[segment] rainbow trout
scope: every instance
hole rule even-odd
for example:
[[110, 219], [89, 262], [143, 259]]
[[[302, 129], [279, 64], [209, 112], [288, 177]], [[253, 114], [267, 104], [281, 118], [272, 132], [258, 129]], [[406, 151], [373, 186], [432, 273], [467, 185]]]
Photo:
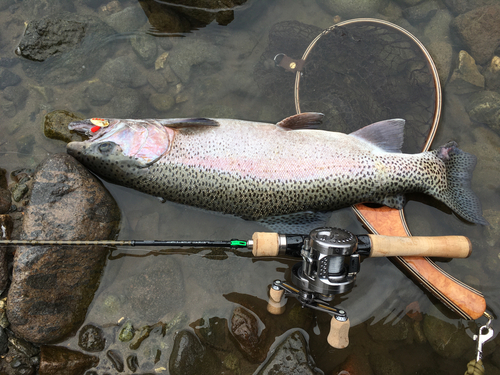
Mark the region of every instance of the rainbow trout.
[[367, 126], [351, 134], [345, 134], [313, 129], [320, 124], [323, 115], [318, 113], [305, 113], [287, 118], [277, 124], [261, 123], [229, 119], [148, 119], [144, 120], [94, 119], [72, 122], [68, 128], [91, 136], [87, 141], [68, 143], [66, 151], [98, 175], [114, 183], [132, 188], [167, 200], [218, 212], [236, 215], [248, 220], [257, 220], [268, 217], [308, 211], [330, 211], [357, 203], [372, 202], [400, 209], [404, 203], [403, 194], [413, 192], [425, 193], [443, 202], [461, 217], [471, 222], [485, 224], [479, 201], [470, 188], [472, 173], [476, 163], [475, 157], [462, 151], [452, 142], [435, 150], [418, 154], [403, 154], [400, 150], [403, 142], [404, 120], [398, 119], [383, 121]]

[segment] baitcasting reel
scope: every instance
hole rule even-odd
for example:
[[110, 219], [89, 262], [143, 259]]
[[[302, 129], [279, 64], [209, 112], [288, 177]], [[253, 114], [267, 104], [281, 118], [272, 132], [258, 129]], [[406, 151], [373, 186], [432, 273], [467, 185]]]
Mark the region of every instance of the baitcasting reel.
[[303, 247], [301, 251], [302, 262], [295, 264], [292, 269], [292, 281], [299, 289], [279, 280], [274, 281], [270, 291], [270, 301], [268, 309], [271, 313], [277, 314], [284, 312], [284, 306], [280, 303], [284, 294], [298, 299], [304, 307], [309, 307], [332, 315], [331, 328], [327, 343], [336, 348], [345, 348], [348, 344], [348, 335], [350, 324], [345, 310], [329, 306], [329, 302], [333, 300], [336, 294], [346, 293], [353, 288], [356, 276], [360, 269], [360, 253], [355, 253], [358, 247], [358, 238], [348, 231], [337, 228], [318, 228], [311, 232], [308, 239], [304, 241]]
[[302, 257], [302, 261], [293, 266], [291, 276], [293, 285], [276, 279], [270, 288], [268, 310], [271, 314], [282, 314], [285, 309], [286, 297], [294, 297], [305, 307], [325, 312], [332, 316], [329, 334], [327, 340], [331, 346], [339, 349], [347, 347], [349, 343], [348, 335], [350, 324], [346, 311], [329, 305], [336, 295], [348, 292], [354, 287], [356, 276], [360, 269], [360, 256], [370, 257], [419, 255], [424, 256], [469, 257], [471, 250], [470, 240], [461, 236], [433, 237], [395, 237], [371, 235], [355, 235], [343, 229], [326, 227], [313, 230], [309, 236], [285, 235], [274, 233], [255, 233], [252, 239], [247, 244], [256, 256], [274, 256], [283, 254]]

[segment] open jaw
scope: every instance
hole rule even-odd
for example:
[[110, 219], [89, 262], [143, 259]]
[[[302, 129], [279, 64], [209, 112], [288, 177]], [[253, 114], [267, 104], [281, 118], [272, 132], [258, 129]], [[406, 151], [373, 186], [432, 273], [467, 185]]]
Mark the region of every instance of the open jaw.
[[119, 119], [109, 119], [93, 118], [89, 119], [71, 122], [68, 126], [68, 130], [69, 129], [88, 136], [89, 137], [88, 141], [92, 142], [107, 135], [111, 135], [119, 130], [124, 126]]
[[89, 135], [91, 137], [85, 143], [97, 143], [112, 142], [119, 146], [124, 156], [128, 157], [132, 157], [138, 162], [145, 166], [157, 160], [168, 151], [171, 141], [171, 137], [173, 137], [173, 131], [154, 121], [131, 120], [109, 119], [88, 119], [70, 123], [68, 127], [72, 130]]

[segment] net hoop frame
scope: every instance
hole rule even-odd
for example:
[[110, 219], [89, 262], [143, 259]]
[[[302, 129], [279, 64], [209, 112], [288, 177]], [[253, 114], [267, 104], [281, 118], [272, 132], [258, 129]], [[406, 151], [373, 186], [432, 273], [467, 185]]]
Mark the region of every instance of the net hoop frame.
[[[321, 37], [329, 33], [337, 27], [342, 26], [350, 25], [358, 23], [382, 25], [393, 29], [402, 33], [412, 40], [419, 48], [425, 57], [429, 68], [433, 77], [434, 84], [435, 108], [431, 127], [422, 150], [423, 151], [429, 150], [437, 130], [441, 114], [442, 102], [442, 94], [440, 81], [436, 66], [430, 54], [423, 44], [412, 34], [404, 28], [390, 22], [382, 20], [370, 18], [358, 18], [354, 19], [343, 21], [329, 27], [319, 34], [309, 45], [302, 57], [305, 62], [309, 54]], [[300, 85], [301, 72], [297, 70], [294, 88], [294, 94], [295, 106], [297, 114], [301, 114], [299, 90]]]

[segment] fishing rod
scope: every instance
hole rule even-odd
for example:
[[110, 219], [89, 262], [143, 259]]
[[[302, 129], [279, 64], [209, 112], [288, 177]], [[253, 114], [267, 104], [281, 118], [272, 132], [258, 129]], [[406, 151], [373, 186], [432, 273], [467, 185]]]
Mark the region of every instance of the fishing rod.
[[[0, 246], [92, 246], [169, 247], [213, 247], [243, 249], [251, 250], [254, 256], [271, 256], [286, 255], [300, 257], [303, 246], [310, 237], [309, 235], [285, 234], [262, 232], [255, 232], [250, 240], [233, 239], [229, 240], [9, 240], [0, 240]], [[468, 238], [463, 236], [409, 237], [398, 237], [367, 234], [368, 235], [351, 235], [356, 238], [357, 248], [357, 253], [362, 256], [372, 257], [407, 256], [418, 256], [462, 258], [467, 258], [471, 252], [471, 244]]]
[[327, 342], [334, 348], [345, 348], [349, 343], [348, 334], [350, 325], [346, 310], [328, 305], [336, 295], [348, 292], [353, 288], [357, 274], [360, 270], [361, 257], [416, 256], [444, 257], [449, 258], [467, 258], [471, 253], [471, 241], [465, 236], [417, 237], [397, 237], [368, 234], [358, 235], [339, 228], [323, 227], [314, 230], [307, 235], [255, 232], [250, 240], [208, 241], [172, 240], [75, 240], [0, 240], [0, 245], [61, 246], [152, 246], [175, 247], [201, 247], [244, 248], [251, 250], [255, 257], [270, 257], [282, 255], [301, 257], [302, 261], [295, 264], [292, 269], [292, 284], [277, 279], [273, 282], [269, 292], [268, 311], [273, 314], [280, 314], [284, 312], [286, 297], [296, 298], [303, 306], [324, 312], [332, 316]]

